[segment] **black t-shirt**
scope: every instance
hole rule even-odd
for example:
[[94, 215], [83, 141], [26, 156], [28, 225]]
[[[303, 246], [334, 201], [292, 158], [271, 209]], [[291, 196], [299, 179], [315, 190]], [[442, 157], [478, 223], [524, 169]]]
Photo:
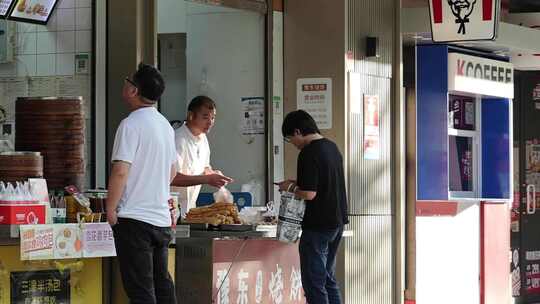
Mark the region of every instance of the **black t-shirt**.
[[306, 209], [302, 225], [302, 228], [306, 228], [314, 230], [321, 229], [331, 229], [336, 228], [348, 223], [347, 211], [347, 200], [342, 156], [335, 143], [327, 139], [323, 138], [322, 139], [314, 140], [302, 149], [298, 157], [297, 176], [297, 184], [300, 190], [317, 192], [316, 197], [310, 201], [306, 201]]

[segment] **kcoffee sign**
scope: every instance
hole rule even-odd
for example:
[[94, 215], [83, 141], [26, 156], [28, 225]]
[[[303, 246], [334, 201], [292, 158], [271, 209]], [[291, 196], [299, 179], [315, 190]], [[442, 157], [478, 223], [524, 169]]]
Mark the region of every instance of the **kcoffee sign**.
[[430, 8], [430, 17], [433, 42], [450, 42], [463, 41], [486, 40], [495, 40], [499, 21], [500, 0], [429, 0]]
[[456, 53], [448, 53], [448, 83], [449, 91], [453, 91], [484, 95], [498, 97], [508, 98], [512, 99], [514, 96], [514, 72], [512, 63]]

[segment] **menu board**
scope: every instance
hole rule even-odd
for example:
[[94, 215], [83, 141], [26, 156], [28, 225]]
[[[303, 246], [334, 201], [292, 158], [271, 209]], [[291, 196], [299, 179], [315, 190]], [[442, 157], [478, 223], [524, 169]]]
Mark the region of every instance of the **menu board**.
[[15, 1], [16, 0], [0, 0], [0, 17], [5, 18], [7, 15], [12, 5]]
[[59, 0], [17, 0], [14, 7], [9, 15], [9, 19], [17, 21], [42, 24], [46, 24], [48, 21], [58, 1]]
[[20, 225], [20, 246], [21, 260], [40, 260], [59, 259], [86, 258], [116, 256], [116, 254], [113, 231], [108, 223], [90, 223], [86, 224], [59, 224], [47, 225], [43, 224], [35, 225]]

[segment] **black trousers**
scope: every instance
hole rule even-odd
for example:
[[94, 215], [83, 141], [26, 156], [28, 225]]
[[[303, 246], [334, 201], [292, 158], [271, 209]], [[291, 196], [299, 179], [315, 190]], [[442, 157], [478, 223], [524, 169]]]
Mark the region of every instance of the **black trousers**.
[[119, 218], [117, 224], [113, 226], [116, 250], [120, 266], [120, 271], [124, 288], [131, 304], [176, 304], [176, 298], [174, 284], [168, 270], [168, 246], [172, 238], [172, 232], [170, 227], [157, 227], [147, 223], [131, 219], [123, 218]]

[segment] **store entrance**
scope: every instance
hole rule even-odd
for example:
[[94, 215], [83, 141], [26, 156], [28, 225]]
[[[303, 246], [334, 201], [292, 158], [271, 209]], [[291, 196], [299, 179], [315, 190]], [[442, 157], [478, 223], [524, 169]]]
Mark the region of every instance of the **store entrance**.
[[[201, 4], [190, 1], [160, 0], [157, 4], [158, 60], [160, 69], [165, 77], [167, 88], [159, 104], [159, 111], [178, 128], [186, 118], [188, 104], [195, 96], [204, 95], [214, 100], [217, 106], [215, 125], [207, 135], [211, 153], [210, 165], [232, 178], [236, 181], [226, 187], [233, 192], [251, 191], [252, 197], [252, 206], [265, 205], [266, 197], [264, 189], [266, 184], [266, 133], [265, 110], [266, 106], [265, 83], [265, 15], [259, 12], [228, 7]], [[203, 187], [201, 193], [210, 193], [217, 190], [210, 187]]]

